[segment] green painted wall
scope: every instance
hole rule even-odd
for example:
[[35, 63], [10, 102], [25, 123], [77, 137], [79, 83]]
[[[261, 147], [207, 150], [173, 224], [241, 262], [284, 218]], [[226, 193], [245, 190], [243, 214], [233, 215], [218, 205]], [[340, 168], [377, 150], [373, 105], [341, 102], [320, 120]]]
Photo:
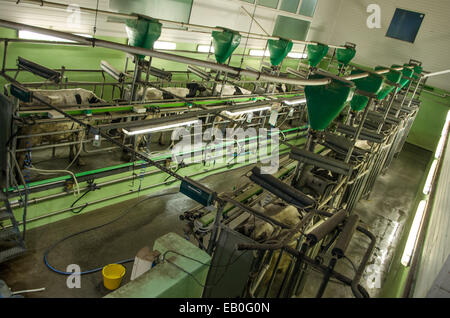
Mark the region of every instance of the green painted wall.
[[[100, 69], [100, 62], [103, 58], [119, 69], [123, 69], [125, 64], [125, 53], [115, 51], [103, 48], [97, 48], [68, 45], [54, 45], [10, 42], [8, 45], [8, 52], [6, 60], [6, 68], [16, 68], [17, 57], [19, 56], [41, 64], [50, 68], [60, 68], [64, 65], [66, 68], [83, 69]], [[102, 75], [93, 73], [67, 72], [66, 74], [70, 81], [102, 81]], [[27, 82], [36, 81], [41, 82], [44, 80], [27, 72], [21, 72], [17, 79], [20, 81]], [[8, 29], [0, 28], [0, 38], [17, 38], [17, 31]], [[125, 39], [108, 37], [99, 37], [99, 38], [120, 43], [126, 43]], [[1, 63], [3, 63], [3, 52], [4, 44], [0, 42], [1, 56]], [[0, 78], [0, 85], [2, 86], [7, 82], [2, 78]], [[100, 88], [97, 88], [96, 93], [100, 95]], [[111, 82], [112, 78], [107, 78], [107, 81]], [[11, 72], [7, 75], [14, 76]], [[110, 94], [110, 92], [105, 93]]]
[[[27, 43], [11, 43], [8, 44], [8, 51], [6, 64], [6, 68], [16, 68], [16, 61], [18, 56], [20, 56], [51, 68], [61, 68], [63, 65], [65, 68], [99, 70], [101, 60], [105, 60], [113, 66], [120, 70], [124, 70], [126, 57], [126, 54], [122, 52], [104, 48], [97, 48], [68, 45], [35, 44]], [[102, 75], [93, 73], [65, 72], [70, 81], [103, 81]], [[154, 59], [151, 64], [156, 67], [171, 71], [186, 71], [187, 65], [158, 59]], [[261, 57], [250, 57], [246, 56], [244, 61], [242, 67], [248, 66], [259, 69]], [[33, 81], [37, 81], [42, 82], [43, 80], [27, 72], [23, 72], [18, 76], [18, 81], [28, 82]], [[197, 43], [177, 43], [177, 50], [197, 51]], [[0, 28], [0, 38], [17, 38], [17, 31], [3, 28]], [[186, 53], [174, 52], [170, 53], [206, 60], [207, 54]], [[296, 68], [299, 61], [295, 59], [286, 59], [283, 64], [283, 71], [287, 67], [291, 67]], [[127, 40], [124, 38], [100, 37], [99, 38], [120, 43], [126, 44]], [[241, 66], [241, 56], [233, 56], [231, 62], [231, 66]], [[234, 52], [239, 54], [244, 53], [245, 39], [242, 39], [240, 47]], [[182, 75], [173, 75], [173, 80], [182, 80], [186, 77]], [[1, 63], [3, 63], [3, 42], [0, 42]], [[111, 94], [111, 90], [105, 90], [105, 98], [110, 99]], [[106, 75], [106, 82], [116, 82], [107, 75]], [[3, 86], [7, 82], [2, 78], [0, 78], [0, 85]], [[101, 87], [97, 87], [96, 94], [100, 96]], [[134, 69], [134, 65], [130, 62], [127, 69]], [[193, 74], [191, 79], [201, 80]], [[269, 62], [269, 58], [265, 56], [264, 61]], [[15, 74], [10, 72], [9, 75], [12, 76]], [[212, 54], [210, 58], [215, 59]], [[245, 52], [249, 52], [248, 47]], [[114, 96], [118, 98], [118, 93]]]
[[[59, 68], [63, 65], [67, 68], [100, 69], [99, 65], [102, 59], [107, 61], [118, 69], [124, 69], [126, 53], [102, 48], [80, 47], [68, 45], [28, 44], [23, 43], [9, 43], [6, 68], [15, 68], [18, 55], [52, 68]], [[450, 106], [450, 97], [443, 98], [432, 95], [424, 91], [421, 97], [422, 105], [416, 120], [411, 130], [407, 141], [428, 150], [434, 151], [438, 143], [447, 112]], [[101, 74], [68, 72], [67, 75], [71, 81], [102, 81]], [[157, 59], [151, 63], [157, 67], [173, 71], [186, 71], [186, 65]], [[245, 57], [243, 67], [248, 66], [259, 69], [261, 58], [253, 57]], [[18, 31], [0, 28], [0, 38], [16, 38]], [[24, 72], [18, 76], [19, 81], [40, 81], [42, 80], [28, 73]], [[177, 43], [177, 49], [195, 51], [198, 44]], [[291, 67], [296, 68], [299, 60], [287, 59], [283, 63], [282, 68]], [[232, 56], [231, 66], [241, 66], [241, 56]], [[199, 59], [206, 59], [206, 54], [197, 54], [175, 53]], [[126, 39], [122, 38], [100, 37], [103, 39], [126, 44]], [[235, 53], [244, 53], [245, 38]], [[434, 93], [441, 94], [449, 93], [435, 88]], [[105, 90], [105, 98], [110, 98], [111, 90]], [[182, 80], [184, 76], [173, 76], [173, 80]], [[1, 87], [6, 83], [4, 79], [0, 78]], [[3, 52], [3, 42], [0, 42], [0, 52]], [[100, 96], [100, 87], [97, 87], [96, 93]], [[200, 80], [194, 74], [191, 79]], [[107, 82], [114, 81], [107, 76]], [[3, 63], [3, 55], [0, 55], [1, 63]], [[265, 56], [264, 61], [268, 62], [269, 58]], [[320, 67], [326, 67], [326, 61]], [[247, 54], [250, 49], [246, 49]]]
[[[407, 139], [408, 142], [434, 152], [438, 144], [446, 118], [447, 114], [450, 109], [450, 96], [444, 97], [439, 97], [431, 94], [424, 90], [420, 98], [422, 105]], [[450, 93], [435, 88], [434, 93], [442, 95]]]

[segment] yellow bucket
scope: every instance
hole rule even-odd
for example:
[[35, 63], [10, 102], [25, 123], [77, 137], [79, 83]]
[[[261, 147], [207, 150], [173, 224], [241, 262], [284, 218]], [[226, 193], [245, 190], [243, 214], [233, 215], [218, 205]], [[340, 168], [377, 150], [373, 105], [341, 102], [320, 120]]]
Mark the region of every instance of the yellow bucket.
[[110, 264], [103, 267], [102, 273], [105, 287], [110, 290], [114, 290], [118, 288], [120, 286], [121, 282], [122, 279], [125, 274], [126, 270], [125, 267], [119, 264]]

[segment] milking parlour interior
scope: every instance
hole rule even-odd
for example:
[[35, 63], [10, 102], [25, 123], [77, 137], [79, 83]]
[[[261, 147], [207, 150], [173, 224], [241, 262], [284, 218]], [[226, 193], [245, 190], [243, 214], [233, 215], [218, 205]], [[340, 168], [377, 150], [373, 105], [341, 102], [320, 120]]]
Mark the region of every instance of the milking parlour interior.
[[0, 298], [196, 298], [253, 299], [254, 306], [229, 307], [238, 311], [266, 309], [257, 301], [284, 298], [450, 298], [449, 184], [450, 158], [447, 138], [450, 119], [449, 30], [450, 2], [442, 0], [351, 1], [343, 0], [138, 0], [0, 1]]

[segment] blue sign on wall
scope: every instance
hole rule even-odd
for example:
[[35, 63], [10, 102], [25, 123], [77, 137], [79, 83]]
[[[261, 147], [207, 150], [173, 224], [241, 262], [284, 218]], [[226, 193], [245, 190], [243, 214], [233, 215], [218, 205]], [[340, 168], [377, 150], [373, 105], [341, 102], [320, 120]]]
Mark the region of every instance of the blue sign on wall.
[[424, 18], [425, 14], [410, 11], [401, 9], [396, 9], [395, 13], [388, 30], [386, 36], [389, 37], [409, 42], [414, 43], [415, 40], [421, 25]]

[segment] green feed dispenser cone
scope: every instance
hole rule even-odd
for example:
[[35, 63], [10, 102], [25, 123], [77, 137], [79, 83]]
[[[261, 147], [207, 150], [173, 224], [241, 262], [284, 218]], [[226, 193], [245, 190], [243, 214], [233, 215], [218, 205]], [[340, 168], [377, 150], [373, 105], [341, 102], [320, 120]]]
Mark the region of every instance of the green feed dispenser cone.
[[[396, 86], [391, 84], [399, 84], [402, 77], [402, 72], [391, 69], [388, 73], [383, 74], [387, 80], [383, 86], [381, 90], [377, 95], [377, 100], [382, 100], [386, 98], [391, 92], [393, 92]], [[381, 70], [387, 68], [380, 66], [378, 66], [374, 68], [376, 71]]]
[[[383, 85], [385, 82], [385, 78], [381, 75], [369, 71], [369, 76], [359, 79], [353, 80], [358, 90], [373, 94], [378, 94], [382, 89]], [[352, 110], [358, 112], [363, 110], [367, 106], [369, 101], [369, 97], [356, 93], [353, 98], [350, 104]], [[366, 72], [362, 70], [353, 70], [350, 74], [358, 74]]]
[[278, 66], [286, 57], [292, 49], [293, 45], [293, 42], [289, 40], [284, 39], [274, 40], [270, 39], [269, 41], [268, 39], [268, 46], [270, 54], [270, 60], [272, 65], [274, 66]]
[[[354, 93], [355, 87], [345, 82], [334, 79], [333, 78], [330, 84], [319, 86], [305, 86], [305, 92], [307, 103], [309, 122], [311, 128], [320, 131], [325, 130], [329, 125], [341, 112], [345, 107], [346, 103], [352, 99]], [[324, 76], [318, 75], [314, 75], [309, 78], [316, 79], [325, 78]]]
[[[154, 42], [156, 42], [160, 36], [161, 32], [162, 24], [158, 22], [158, 20], [143, 17], [139, 16], [138, 19], [126, 19], [126, 30], [128, 37], [129, 41], [129, 45], [136, 47], [148, 49], [153, 49]], [[143, 59], [145, 56], [139, 54], [139, 59]]]
[[[400, 86], [397, 90], [397, 92], [404, 88], [410, 81], [414, 73], [414, 70], [407, 67], [409, 66], [408, 64], [404, 64], [403, 66], [404, 67], [402, 71], [402, 77], [399, 84], [400, 84]], [[402, 67], [401, 65], [396, 65], [396, 64], [391, 67], [393, 68]]]
[[223, 31], [213, 31], [212, 33], [213, 43], [215, 54], [216, 61], [221, 64], [225, 63], [237, 47], [240, 45], [241, 35], [236, 31], [224, 28]]
[[348, 65], [355, 56], [356, 54], [356, 49], [352, 47], [346, 47], [345, 49], [339, 48], [337, 49], [336, 56], [340, 67]]
[[308, 59], [309, 65], [312, 67], [317, 67], [317, 66], [327, 54], [329, 48], [326, 44], [317, 43], [317, 45], [310, 45], [312, 44], [307, 45]]
[[413, 78], [417, 80], [422, 73], [423, 71], [423, 67], [419, 65], [415, 65], [414, 68], [414, 73]]

